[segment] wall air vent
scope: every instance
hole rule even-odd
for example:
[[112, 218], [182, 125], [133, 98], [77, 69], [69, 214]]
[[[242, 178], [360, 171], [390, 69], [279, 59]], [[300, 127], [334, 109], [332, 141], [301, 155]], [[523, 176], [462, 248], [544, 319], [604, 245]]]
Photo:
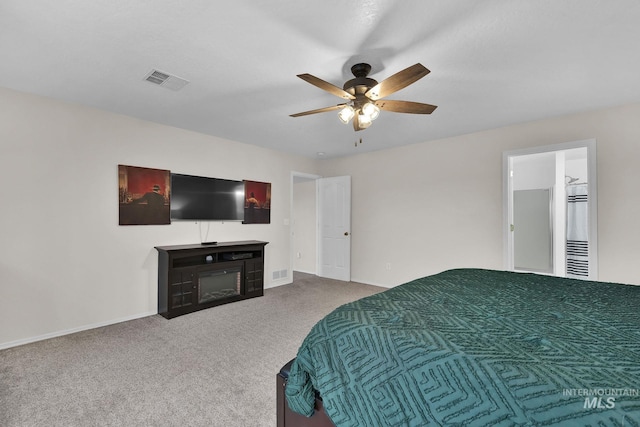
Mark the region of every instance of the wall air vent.
[[153, 70], [144, 77], [144, 80], [157, 85], [162, 86], [175, 91], [182, 89], [189, 81], [174, 75], [169, 74], [161, 71]]

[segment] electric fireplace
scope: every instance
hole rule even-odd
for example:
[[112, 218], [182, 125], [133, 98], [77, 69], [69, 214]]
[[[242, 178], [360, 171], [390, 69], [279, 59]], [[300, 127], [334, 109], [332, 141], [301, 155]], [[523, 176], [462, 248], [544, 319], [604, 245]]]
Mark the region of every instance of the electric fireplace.
[[241, 295], [241, 288], [242, 270], [241, 266], [234, 266], [234, 267], [217, 270], [203, 271], [198, 274], [198, 303], [200, 304], [209, 302], [215, 300]]

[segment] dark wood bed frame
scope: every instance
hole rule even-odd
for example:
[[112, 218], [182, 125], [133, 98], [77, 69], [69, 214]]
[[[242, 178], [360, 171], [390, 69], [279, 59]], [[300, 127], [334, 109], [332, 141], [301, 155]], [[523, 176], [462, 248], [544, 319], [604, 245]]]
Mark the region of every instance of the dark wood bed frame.
[[306, 417], [295, 412], [290, 409], [287, 403], [285, 395], [285, 388], [290, 368], [293, 361], [291, 359], [280, 371], [276, 376], [277, 410], [277, 427], [335, 427], [335, 426], [324, 410], [322, 400], [317, 395], [315, 403], [315, 414], [311, 417]]

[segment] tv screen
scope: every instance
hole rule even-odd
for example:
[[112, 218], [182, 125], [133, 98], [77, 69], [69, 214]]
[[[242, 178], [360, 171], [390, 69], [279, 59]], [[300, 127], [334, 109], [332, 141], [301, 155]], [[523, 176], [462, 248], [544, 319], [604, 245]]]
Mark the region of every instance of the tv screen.
[[196, 176], [177, 174], [171, 174], [171, 198], [170, 207], [171, 219], [180, 220], [240, 221], [244, 220], [244, 206], [245, 202], [243, 181], [238, 181]]

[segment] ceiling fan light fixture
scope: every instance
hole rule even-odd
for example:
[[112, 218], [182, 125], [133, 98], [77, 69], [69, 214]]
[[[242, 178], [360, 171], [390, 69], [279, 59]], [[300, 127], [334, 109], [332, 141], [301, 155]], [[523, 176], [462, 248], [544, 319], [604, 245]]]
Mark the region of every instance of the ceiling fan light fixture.
[[362, 108], [362, 113], [370, 118], [371, 121], [375, 120], [379, 115], [380, 111], [379, 107], [378, 107], [374, 104], [370, 102], [366, 102]]
[[359, 127], [362, 129], [366, 129], [367, 128], [372, 124], [372, 120], [370, 116], [360, 111], [358, 118]]
[[348, 124], [351, 119], [355, 116], [355, 111], [352, 106], [348, 105], [347, 105], [339, 111], [338, 116], [342, 123], [347, 124]]

